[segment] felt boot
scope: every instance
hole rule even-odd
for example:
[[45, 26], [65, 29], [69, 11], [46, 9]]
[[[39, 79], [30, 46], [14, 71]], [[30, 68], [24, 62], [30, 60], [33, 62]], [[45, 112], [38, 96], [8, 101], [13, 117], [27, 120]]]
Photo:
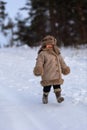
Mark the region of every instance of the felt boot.
[[61, 96], [61, 89], [55, 89], [54, 92], [58, 103], [60, 103], [64, 101], [64, 97]]
[[42, 100], [43, 104], [47, 104], [48, 102], [48, 93], [43, 93], [43, 95]]

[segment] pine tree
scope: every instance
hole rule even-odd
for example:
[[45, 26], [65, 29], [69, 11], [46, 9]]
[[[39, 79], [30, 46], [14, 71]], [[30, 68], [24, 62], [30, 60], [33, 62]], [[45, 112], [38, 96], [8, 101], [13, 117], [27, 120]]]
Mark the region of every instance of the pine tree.
[[3, 31], [4, 25], [4, 21], [7, 15], [5, 12], [5, 8], [6, 2], [4, 2], [1, 0], [0, 1], [0, 31]]
[[[66, 46], [71, 45], [76, 45], [87, 42], [87, 4], [87, 0], [49, 0], [43, 1], [45, 0], [27, 0], [27, 2], [23, 8], [20, 10], [24, 11], [23, 10], [27, 11], [27, 17], [26, 17], [18, 22], [19, 30], [21, 32], [21, 36], [20, 39], [24, 42], [30, 46], [36, 46], [40, 44], [40, 42], [39, 42], [45, 35], [50, 34], [56, 37], [58, 41], [58, 44], [59, 46], [63, 44]], [[23, 30], [23, 34], [22, 32]]]

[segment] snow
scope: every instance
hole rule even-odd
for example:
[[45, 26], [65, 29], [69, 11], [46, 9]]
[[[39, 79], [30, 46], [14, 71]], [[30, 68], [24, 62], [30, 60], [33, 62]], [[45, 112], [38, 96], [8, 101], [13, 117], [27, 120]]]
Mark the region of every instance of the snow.
[[8, 45], [8, 44], [10, 40], [10, 33], [8, 33], [8, 36], [6, 36], [2, 33], [0, 31], [0, 46], [1, 48], [7, 45]]
[[62, 94], [65, 98], [64, 102], [60, 104], [57, 103], [55, 96], [52, 89], [49, 95], [49, 103], [47, 104], [42, 104], [42, 88], [39, 82], [41, 81], [40, 77], [35, 77], [33, 74], [33, 69], [37, 55], [38, 48], [34, 48], [32, 49], [26, 46], [22, 46], [24, 47], [14, 48], [4, 48], [0, 49], [0, 130], [83, 130], [81, 129], [86, 130], [87, 128], [87, 83], [86, 85], [87, 77], [87, 48], [85, 47], [76, 49], [72, 48], [63, 48], [62, 46], [61, 51], [63, 56], [65, 60], [70, 67], [72, 72], [68, 75], [63, 77], [65, 81], [63, 85], [61, 86], [62, 88]]

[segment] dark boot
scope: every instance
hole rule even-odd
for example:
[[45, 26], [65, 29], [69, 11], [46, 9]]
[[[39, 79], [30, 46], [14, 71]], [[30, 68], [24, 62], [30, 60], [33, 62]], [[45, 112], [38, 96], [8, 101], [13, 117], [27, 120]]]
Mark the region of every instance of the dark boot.
[[48, 102], [48, 93], [43, 93], [43, 95], [42, 100], [43, 104], [47, 104]]
[[56, 96], [57, 102], [60, 103], [64, 101], [64, 99], [65, 98], [61, 97], [61, 89], [55, 89], [54, 92]]

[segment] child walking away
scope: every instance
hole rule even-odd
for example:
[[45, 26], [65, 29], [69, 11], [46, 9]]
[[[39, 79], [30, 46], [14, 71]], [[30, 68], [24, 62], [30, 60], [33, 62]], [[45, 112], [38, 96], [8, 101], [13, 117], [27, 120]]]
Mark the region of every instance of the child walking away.
[[61, 96], [61, 84], [63, 84], [62, 74], [66, 75], [70, 73], [70, 69], [69, 66], [67, 66], [62, 56], [61, 55], [60, 51], [56, 44], [57, 43], [57, 39], [56, 41], [55, 37], [49, 35], [45, 37], [44, 37], [42, 41], [42, 45], [39, 51], [38, 52], [38, 56], [36, 60], [36, 64], [34, 68], [34, 71], [33, 71], [36, 76], [41, 76], [42, 79], [41, 84], [43, 87], [43, 93], [42, 102], [45, 104], [49, 103], [48, 102], [48, 96], [52, 86], [53, 86], [54, 92], [58, 103], [62, 103], [60, 102], [64, 101], [64, 97]]

